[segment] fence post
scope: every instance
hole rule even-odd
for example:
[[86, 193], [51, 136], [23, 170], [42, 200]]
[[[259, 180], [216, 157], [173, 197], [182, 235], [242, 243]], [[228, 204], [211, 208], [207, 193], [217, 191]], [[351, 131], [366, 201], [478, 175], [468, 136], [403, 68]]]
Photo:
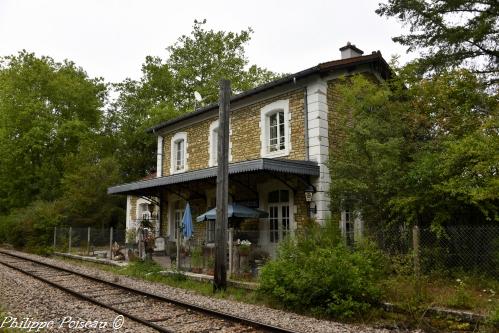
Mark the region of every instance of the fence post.
[[54, 233], [53, 248], [54, 252], [56, 251], [56, 247], [57, 231], [57, 227], [54, 227]]
[[69, 227], [69, 233], [68, 248], [68, 253], [71, 253], [72, 241], [71, 243], [72, 239], [72, 227]]
[[180, 236], [181, 238], [180, 226], [178, 226], [176, 231], [177, 235], [177, 239], [176, 258], [176, 267], [177, 271], [180, 270], [180, 243], [181, 241]]
[[90, 255], [90, 249], [91, 233], [91, 227], [88, 227], [87, 236], [87, 255]]
[[419, 228], [416, 224], [413, 228], [413, 253], [414, 267], [414, 271], [416, 283], [416, 290], [418, 297], [420, 294], [420, 285], [421, 287], [420, 280], [421, 267], [420, 264], [420, 230]]
[[228, 238], [229, 254], [229, 271], [228, 269], [229, 277], [233, 276], [232, 275], [232, 271], [233, 253], [233, 228], [229, 228], [228, 232], [229, 232]]
[[113, 241], [113, 228], [111, 225], [110, 229], [110, 233], [109, 237], [110, 243], [109, 242], [110, 246], [109, 248], [110, 250], [110, 258], [112, 261], [113, 257], [112, 249]]

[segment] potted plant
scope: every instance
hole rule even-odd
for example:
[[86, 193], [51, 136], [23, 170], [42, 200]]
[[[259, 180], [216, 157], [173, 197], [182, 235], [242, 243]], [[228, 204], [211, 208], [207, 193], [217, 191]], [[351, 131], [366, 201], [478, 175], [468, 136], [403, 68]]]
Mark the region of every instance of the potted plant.
[[244, 240], [240, 241], [238, 238], [237, 242], [238, 246], [238, 251], [240, 256], [248, 256], [251, 248], [251, 242], [248, 240]]

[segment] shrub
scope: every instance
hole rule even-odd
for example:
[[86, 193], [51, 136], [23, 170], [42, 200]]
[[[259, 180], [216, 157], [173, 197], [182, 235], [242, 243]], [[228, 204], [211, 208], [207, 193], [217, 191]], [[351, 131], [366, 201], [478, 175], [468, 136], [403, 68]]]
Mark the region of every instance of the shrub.
[[379, 301], [381, 294], [377, 284], [382, 275], [383, 257], [370, 243], [359, 244], [354, 251], [345, 245], [336, 225], [329, 221], [324, 228], [313, 224], [282, 243], [279, 248], [277, 258], [267, 263], [262, 270], [260, 284], [260, 291], [281, 303], [288, 308], [298, 310], [308, 309], [313, 313], [338, 317], [350, 317], [358, 313], [364, 312], [369, 309], [371, 305]]
[[36, 251], [40, 247], [46, 247], [51, 245], [53, 241], [53, 228], [61, 223], [62, 218], [61, 208], [58, 202], [37, 201], [24, 208], [13, 210], [9, 215], [0, 217], [0, 242], [4, 243], [8, 243], [18, 248], [25, 248]]

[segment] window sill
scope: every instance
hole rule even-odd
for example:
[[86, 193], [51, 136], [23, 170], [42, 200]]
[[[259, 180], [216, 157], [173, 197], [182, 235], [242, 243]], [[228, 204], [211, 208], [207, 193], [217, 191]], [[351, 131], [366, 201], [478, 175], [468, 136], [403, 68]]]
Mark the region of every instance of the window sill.
[[280, 157], [289, 156], [289, 150], [287, 149], [283, 149], [285, 150], [276, 151], [268, 153], [262, 154], [262, 158], [273, 158]]
[[170, 170], [170, 174], [177, 174], [186, 172], [188, 170], [185, 168], [181, 170]]

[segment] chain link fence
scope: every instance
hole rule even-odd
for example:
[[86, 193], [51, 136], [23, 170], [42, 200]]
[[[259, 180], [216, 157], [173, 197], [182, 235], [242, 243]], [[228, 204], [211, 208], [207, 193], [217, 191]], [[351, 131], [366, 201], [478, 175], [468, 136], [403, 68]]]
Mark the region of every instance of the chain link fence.
[[[476, 226], [462, 225], [460, 226], [448, 226], [434, 229], [426, 228], [410, 228], [397, 226], [377, 231], [366, 232], [366, 237], [374, 241], [379, 248], [385, 253], [390, 260], [399, 262], [404, 261], [424, 274], [458, 272], [467, 272], [495, 277], [499, 276], [499, 226], [489, 225]], [[347, 235], [347, 239], [352, 239], [354, 235]]]
[[125, 246], [126, 233], [124, 229], [104, 228], [82, 227], [54, 227], [53, 244], [53, 248], [55, 252], [74, 254], [85, 256], [96, 256], [104, 258], [111, 258], [112, 246], [115, 242], [121, 247]]

